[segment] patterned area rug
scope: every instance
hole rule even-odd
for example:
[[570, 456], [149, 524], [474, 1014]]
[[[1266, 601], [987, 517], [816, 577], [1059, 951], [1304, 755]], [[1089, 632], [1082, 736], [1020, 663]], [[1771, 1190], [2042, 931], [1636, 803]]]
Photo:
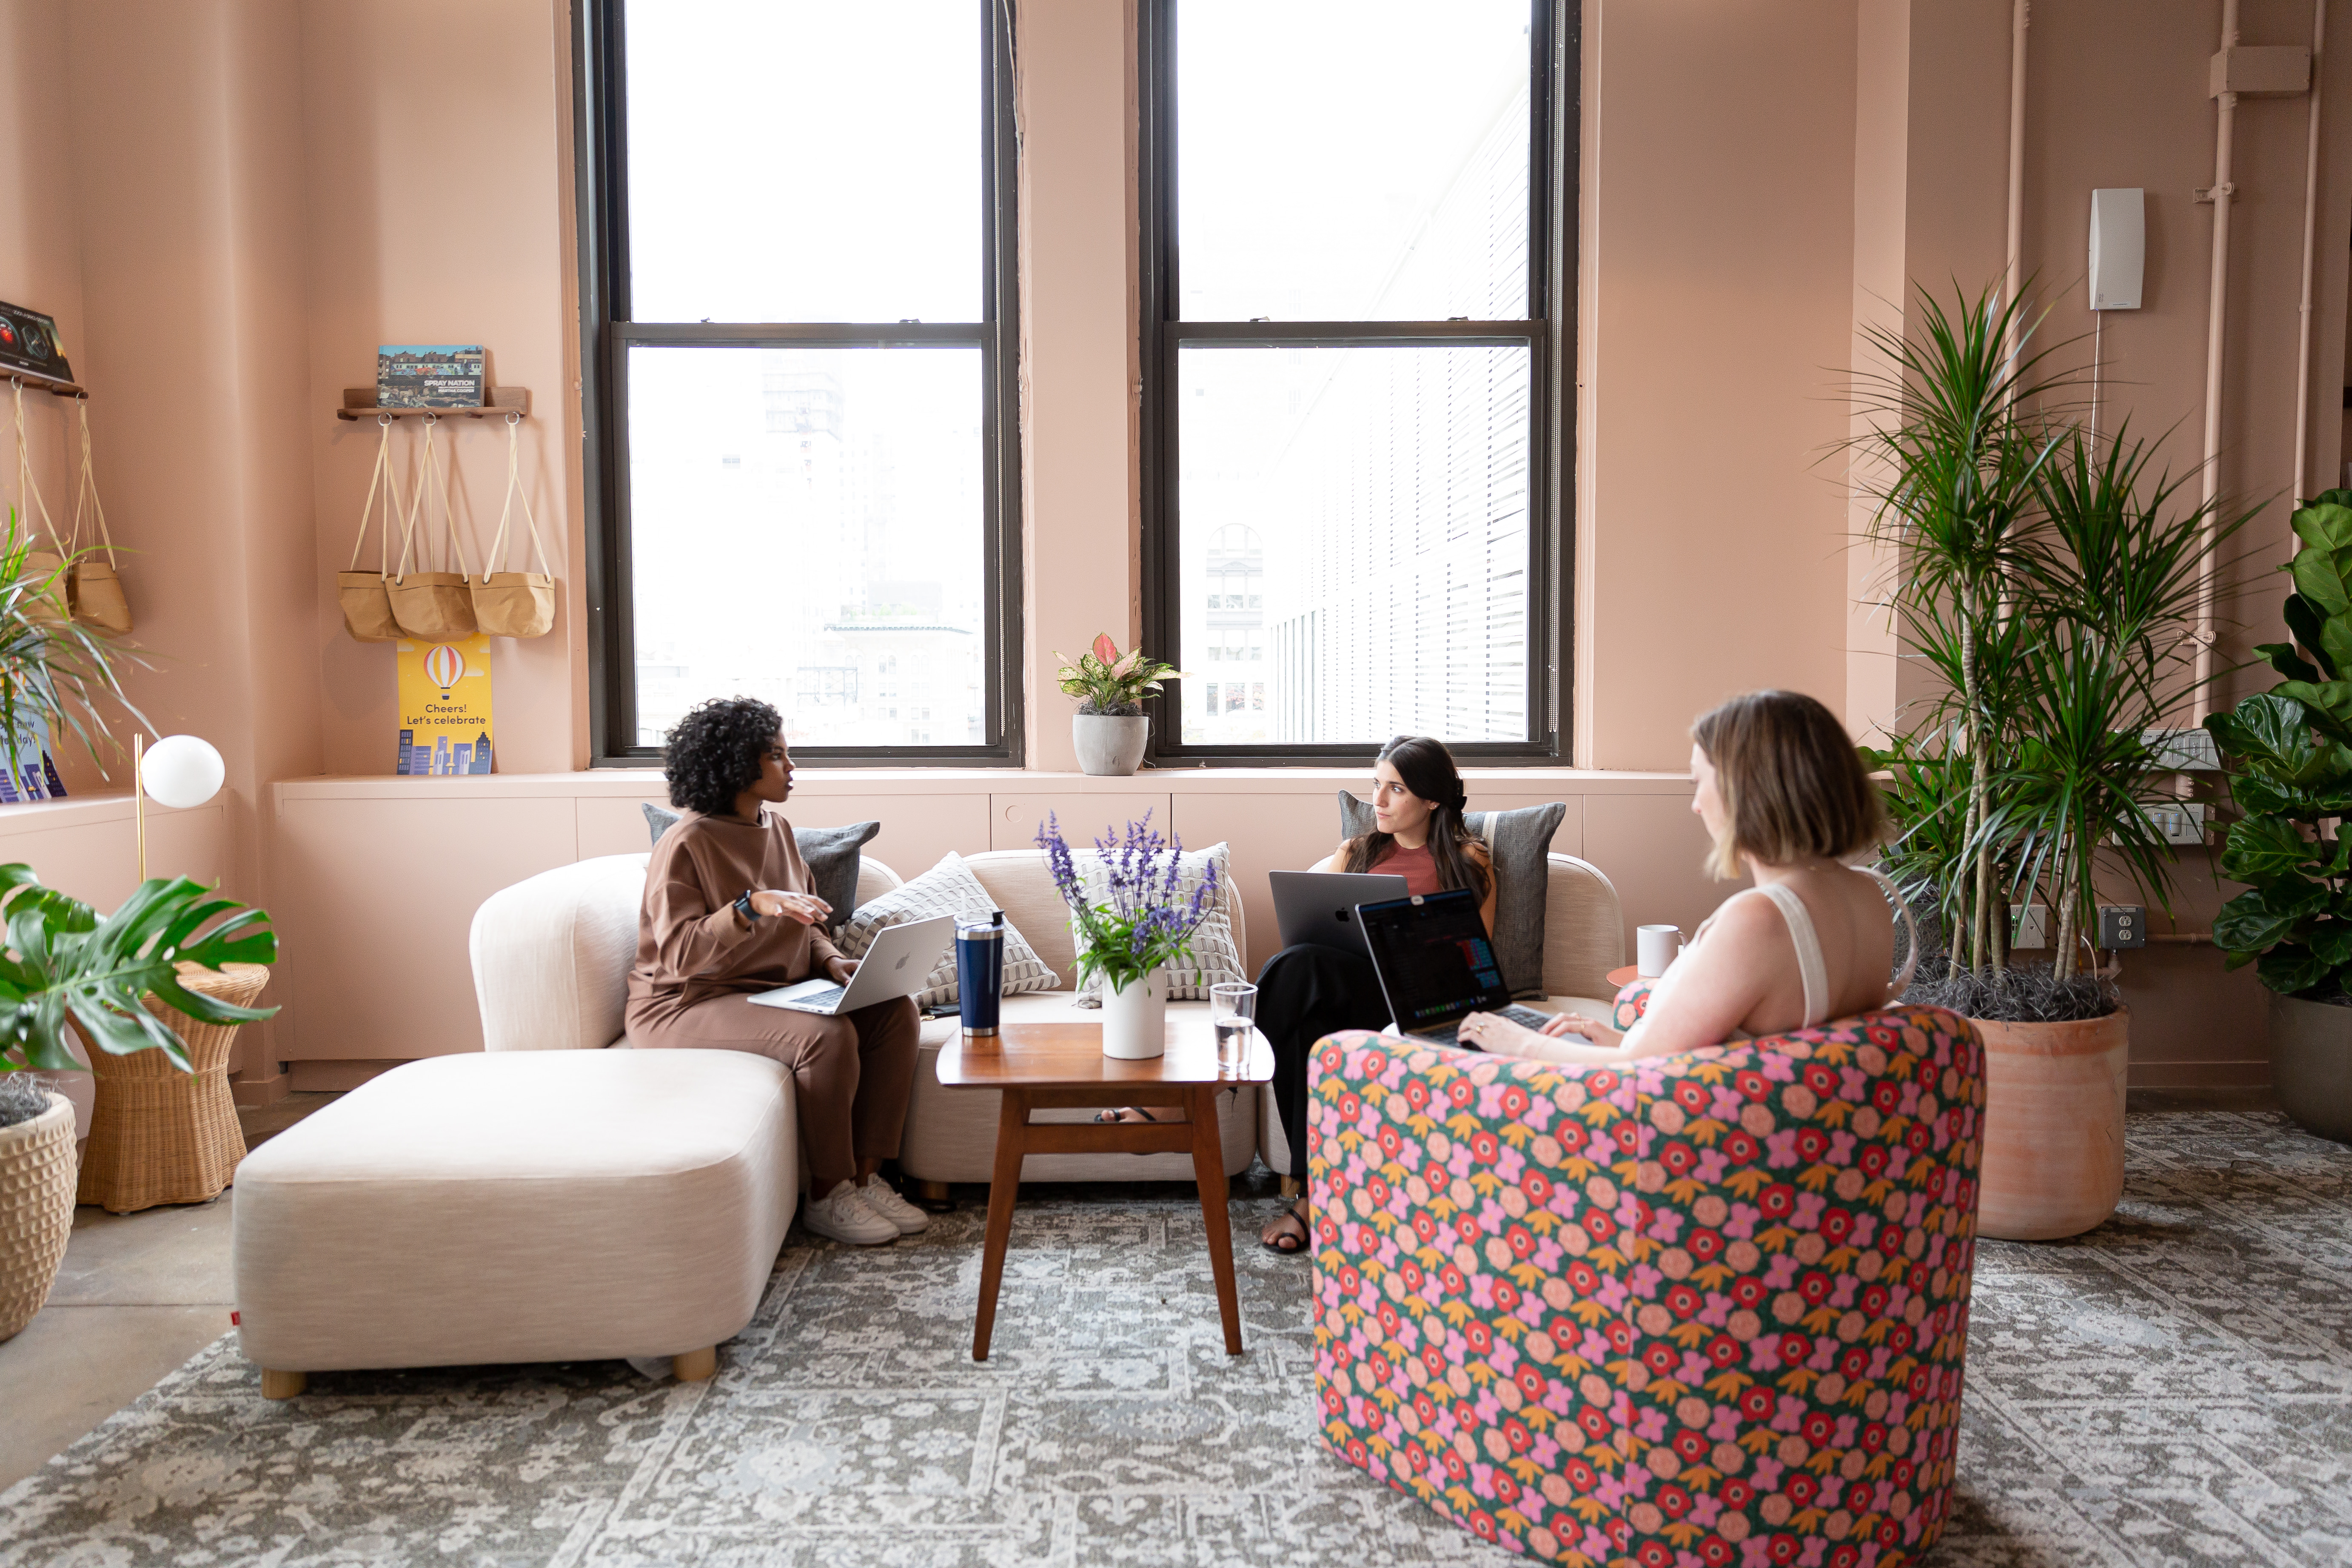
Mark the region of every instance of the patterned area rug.
[[[1314, 1440], [1304, 1267], [1246, 1243], [1276, 1205], [1266, 1191], [1234, 1206], [1247, 1353], [1224, 1357], [1191, 1189], [1141, 1185], [1077, 1194], [1041, 1188], [1018, 1214], [991, 1363], [969, 1360], [983, 1211], [969, 1202], [917, 1241], [863, 1251], [792, 1238], [761, 1313], [707, 1384], [653, 1384], [621, 1363], [315, 1376], [304, 1399], [272, 1405], [226, 1338], [0, 1499], [0, 1565], [395, 1563], [488, 1564], [949, 1564], [1501, 1563], [1510, 1560], [1328, 1456]], [[2072, 1244], [1983, 1246], [1978, 1267], [1957, 1520], [1933, 1561], [1945, 1565], [2352, 1563], [2352, 1152], [2301, 1134], [2275, 1116], [2179, 1113], [2132, 1118], [2130, 1189], [2117, 1219]]]

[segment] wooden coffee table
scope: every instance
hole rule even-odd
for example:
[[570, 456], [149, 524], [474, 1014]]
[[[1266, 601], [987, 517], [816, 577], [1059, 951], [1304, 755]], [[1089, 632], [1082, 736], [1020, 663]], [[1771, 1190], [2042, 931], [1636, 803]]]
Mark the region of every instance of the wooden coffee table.
[[[1245, 1066], [1219, 1072], [1212, 1025], [1205, 1012], [1194, 1011], [1168, 1021], [1166, 1055], [1143, 1062], [1109, 1058], [1101, 1052], [1101, 1025], [1093, 1022], [1007, 1023], [996, 1037], [957, 1036], [940, 1050], [936, 1062], [937, 1080], [947, 1089], [993, 1089], [1003, 1092], [973, 1344], [973, 1360], [987, 1360], [1023, 1160], [1027, 1153], [1183, 1152], [1192, 1154], [1227, 1352], [1243, 1351], [1227, 1205], [1227, 1185], [1215, 1106], [1216, 1094], [1239, 1083], [1269, 1083], [1274, 1073], [1270, 1046], [1255, 1032]], [[1124, 1106], [1181, 1108], [1186, 1121], [1032, 1124], [1029, 1112], [1035, 1108], [1112, 1108]]]

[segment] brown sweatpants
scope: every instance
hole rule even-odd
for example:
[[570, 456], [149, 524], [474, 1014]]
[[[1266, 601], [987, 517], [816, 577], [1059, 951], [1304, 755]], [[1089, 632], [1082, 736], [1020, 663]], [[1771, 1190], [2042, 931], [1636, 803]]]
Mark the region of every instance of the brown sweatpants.
[[642, 1023], [633, 1008], [628, 1022], [628, 1037], [636, 1047], [731, 1049], [765, 1055], [783, 1065], [794, 1077], [799, 1132], [811, 1173], [811, 1195], [822, 1198], [842, 1181], [855, 1179], [859, 1161], [888, 1159], [898, 1154], [911, 1093], [920, 1022], [919, 1009], [908, 996], [835, 1017], [754, 1005], [744, 994], [714, 997], [654, 1024]]

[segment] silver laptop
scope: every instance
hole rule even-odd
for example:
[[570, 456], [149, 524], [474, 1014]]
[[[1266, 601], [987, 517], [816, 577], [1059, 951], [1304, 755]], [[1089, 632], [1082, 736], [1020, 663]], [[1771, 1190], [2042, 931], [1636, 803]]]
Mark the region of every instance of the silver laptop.
[[826, 978], [814, 978], [749, 997], [755, 1004], [828, 1016], [849, 1013], [922, 990], [953, 935], [954, 917], [942, 916], [886, 927], [862, 959], [846, 986]]
[[1278, 929], [1284, 947], [1307, 943], [1325, 945], [1369, 956], [1369, 950], [1354, 912], [1357, 904], [1386, 901], [1404, 897], [1408, 889], [1405, 877], [1392, 874], [1276, 870], [1269, 874]]

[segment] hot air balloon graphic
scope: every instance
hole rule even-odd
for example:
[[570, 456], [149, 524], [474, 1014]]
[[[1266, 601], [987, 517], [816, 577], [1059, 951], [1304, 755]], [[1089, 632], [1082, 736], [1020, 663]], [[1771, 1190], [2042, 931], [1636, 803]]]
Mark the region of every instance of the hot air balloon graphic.
[[427, 654], [423, 663], [424, 673], [432, 684], [442, 689], [445, 694], [466, 674], [465, 658], [455, 647], [444, 644], [435, 646]]

